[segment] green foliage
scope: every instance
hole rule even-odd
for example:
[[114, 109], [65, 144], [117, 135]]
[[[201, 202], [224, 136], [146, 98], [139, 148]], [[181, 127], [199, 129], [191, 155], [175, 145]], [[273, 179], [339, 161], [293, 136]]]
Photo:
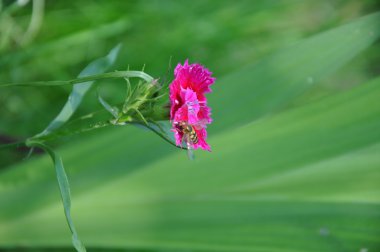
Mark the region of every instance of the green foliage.
[[[93, 86], [94, 80], [78, 84], [73, 86], [73, 89], [68, 98], [68, 100], [60, 112], [53, 121], [49, 124], [47, 128], [43, 130], [40, 134], [37, 134], [37, 137], [47, 135], [53, 131], [59, 128], [70, 119], [81, 103], [84, 96], [89, 90]], [[79, 74], [78, 78], [85, 77], [90, 75], [99, 74], [103, 73], [111, 67], [115, 61], [117, 56], [120, 49], [120, 44], [110, 51], [108, 55], [95, 61], [90, 64]]]
[[[256, 64], [250, 65], [217, 80], [210, 101], [215, 117], [214, 123], [210, 128], [210, 141], [213, 153], [197, 152], [197, 161], [189, 162], [183, 152], [179, 152], [151, 134], [131, 127], [105, 129], [68, 144], [60, 149], [72, 181], [75, 221], [84, 242], [93, 248], [131, 248], [204, 251], [347, 251], [374, 250], [380, 246], [378, 238], [380, 231], [379, 215], [380, 193], [377, 183], [379, 179], [380, 113], [380, 79], [376, 79], [340, 94], [329, 95], [316, 101], [290, 108], [285, 108], [295, 97], [309, 90], [372, 44], [379, 37], [380, 13], [365, 17], [343, 26], [315, 36], [272, 54]], [[42, 157], [21, 164], [0, 174], [0, 245], [7, 247], [22, 245], [28, 247], [57, 247], [70, 245], [56, 192], [57, 187], [52, 181], [51, 165]]]
[[68, 225], [72, 234], [72, 241], [75, 248], [78, 252], [85, 252], [86, 250], [84, 246], [80, 240], [73, 222], [71, 215], [71, 199], [69, 182], [63, 165], [62, 158], [56, 153], [48, 146], [40, 142], [29, 142], [27, 146], [33, 147], [37, 147], [42, 148], [45, 152], [49, 154], [54, 164], [57, 179], [60, 191], [65, 214]]
[[[350, 23], [301, 41], [289, 47], [270, 55], [258, 63], [249, 65], [225, 77], [214, 88], [216, 95], [211, 96], [210, 102], [215, 109], [214, 116], [217, 123], [213, 126], [214, 130], [243, 125], [267, 114], [283, 109], [293, 99], [323, 80], [328, 75], [332, 73], [348, 62], [380, 37], [380, 14], [376, 13], [359, 19]], [[238, 113], [235, 111], [248, 111]]]
[[[55, 167], [57, 179], [67, 222], [72, 234], [72, 241], [74, 246], [78, 252], [85, 252], [86, 250], [79, 238], [71, 216], [71, 199], [69, 182], [63, 165], [62, 158], [58, 155], [48, 146], [39, 140], [38, 137], [46, 136], [57, 130], [69, 120], [79, 106], [84, 96], [94, 83], [94, 79], [89, 81], [75, 85], [72, 92], [70, 94], [68, 100], [61, 111], [53, 120], [44, 131], [31, 138], [26, 141], [26, 145], [33, 148], [37, 147], [41, 148], [50, 155]], [[92, 62], [79, 74], [79, 78], [101, 73], [108, 69], [114, 62], [120, 48], [119, 44], [105, 57]]]
[[[349, 92], [323, 100], [317, 103], [279, 114], [270, 119], [213, 137], [212, 142], [215, 147], [212, 159], [206, 154], [200, 156], [195, 163], [189, 162], [180, 154], [173, 154], [155, 163], [149, 163], [137, 172], [123, 175], [108, 181], [102, 181], [90, 190], [86, 189], [76, 199], [75, 209], [77, 221], [87, 243], [93, 246], [109, 247], [132, 246], [172, 248], [190, 248], [202, 250], [261, 251], [266, 249], [290, 251], [326, 251], [357, 250], [362, 246], [372, 249], [379, 245], [377, 240], [379, 211], [378, 202], [379, 191], [376, 183], [379, 179], [377, 170], [380, 135], [374, 132], [380, 126], [378, 101], [380, 93], [380, 79]], [[59, 205], [51, 203], [21, 218], [16, 215], [2, 225], [6, 232], [2, 233], [3, 245], [25, 236], [25, 231], [18, 233], [21, 227], [37, 227], [43, 223], [43, 228], [32, 228], [27, 244], [37, 246], [51, 246], [64, 242], [65, 229], [61, 226]], [[67, 164], [73, 167], [88, 167], [94, 165], [94, 160], [84, 158], [79, 160], [70, 154], [79, 150], [71, 146], [64, 150]], [[107, 167], [108, 172], [113, 169], [111, 160], [97, 158], [95, 167]], [[97, 151], [93, 147], [100, 141], [95, 140], [78, 155]], [[78, 182], [88, 183], [84, 176], [88, 176], [95, 171], [93, 166]], [[134, 131], [116, 133], [118, 137], [128, 137]], [[32, 167], [37, 168], [44, 163], [39, 159]], [[128, 157], [125, 162], [126, 168], [133, 157]], [[256, 137], [246, 138], [254, 132]], [[20, 190], [21, 186], [10, 191]]]

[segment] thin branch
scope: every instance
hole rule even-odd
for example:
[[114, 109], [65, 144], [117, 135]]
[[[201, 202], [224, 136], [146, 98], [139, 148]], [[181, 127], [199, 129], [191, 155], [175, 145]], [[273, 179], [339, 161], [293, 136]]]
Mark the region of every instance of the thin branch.
[[92, 75], [64, 81], [38, 81], [34, 82], [12, 83], [8, 83], [0, 84], [0, 88], [3, 87], [10, 87], [17, 86], [21, 87], [40, 86], [55, 86], [70, 85], [103, 79], [122, 78], [131, 78], [135, 77], [144, 79], [147, 82], [153, 82], [154, 78], [147, 74], [143, 72], [137, 71], [116, 71], [107, 73]]
[[13, 147], [19, 148], [20, 147], [26, 146], [25, 141], [20, 141], [16, 142], [4, 144], [1, 144], [0, 147], [0, 149], [3, 149]]

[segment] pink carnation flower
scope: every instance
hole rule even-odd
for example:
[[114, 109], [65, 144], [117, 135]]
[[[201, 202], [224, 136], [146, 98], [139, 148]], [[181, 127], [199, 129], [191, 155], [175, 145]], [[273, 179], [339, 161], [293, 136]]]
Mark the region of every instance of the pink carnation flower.
[[[187, 59], [183, 65], [179, 64], [176, 67], [174, 73], [175, 78], [170, 85], [170, 99], [171, 105], [170, 118], [172, 122], [173, 130], [175, 134], [176, 144], [180, 146], [184, 140], [193, 148], [196, 149], [201, 148], [210, 151], [210, 146], [206, 143], [207, 136], [206, 125], [212, 123], [211, 114], [211, 110], [207, 105], [207, 100], [204, 94], [211, 92], [210, 85], [214, 84], [215, 78], [211, 77], [211, 72], [206, 68], [198, 64], [189, 64]], [[188, 134], [190, 129], [192, 129], [192, 134]], [[195, 131], [196, 136], [193, 135]]]

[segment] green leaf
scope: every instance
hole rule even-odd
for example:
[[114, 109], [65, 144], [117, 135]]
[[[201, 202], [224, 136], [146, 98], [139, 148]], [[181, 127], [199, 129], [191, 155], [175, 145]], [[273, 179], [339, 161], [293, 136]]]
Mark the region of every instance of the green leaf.
[[213, 88], [215, 94], [211, 94], [209, 103], [214, 108], [213, 113], [216, 123], [212, 126], [213, 130], [217, 131], [242, 125], [269, 114], [274, 113], [282, 109], [297, 96], [303, 93], [346, 64], [380, 37], [380, 12], [366, 16], [342, 26], [303, 40], [287, 48], [280, 50], [264, 59], [256, 64], [252, 64], [242, 68], [238, 71], [225, 77], [216, 83]]
[[[55, 118], [48, 126], [45, 130], [38, 134], [36, 137], [47, 135], [53, 131], [59, 128], [70, 119], [79, 106], [84, 96], [87, 92], [93, 85], [94, 81], [89, 81], [84, 83], [78, 84], [73, 86], [73, 89], [68, 98], [68, 100], [64, 106], [61, 111]], [[105, 72], [112, 66], [115, 61], [121, 47], [121, 45], [118, 45], [112, 49], [107, 56], [98, 59], [92, 62], [79, 74], [79, 78]]]
[[119, 109], [115, 106], [110, 105], [100, 94], [99, 89], [97, 92], [98, 99], [99, 101], [106, 111], [108, 111], [113, 117], [114, 118], [118, 118], [119, 114]]
[[63, 165], [62, 158], [49, 147], [41, 142], [37, 142], [29, 142], [27, 146], [34, 147], [38, 147], [42, 149], [49, 154], [54, 164], [55, 169], [60, 192], [66, 218], [66, 220], [72, 234], [72, 242], [74, 246], [78, 252], [85, 252], [86, 250], [84, 246], [80, 240], [73, 222], [71, 215], [71, 202], [70, 187], [68, 179]]

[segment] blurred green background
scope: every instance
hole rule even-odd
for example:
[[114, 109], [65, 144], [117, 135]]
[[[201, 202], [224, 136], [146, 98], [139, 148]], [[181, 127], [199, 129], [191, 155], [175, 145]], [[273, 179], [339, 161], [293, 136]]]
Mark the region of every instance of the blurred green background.
[[[184, 153], [170, 146], [150, 132], [130, 127], [104, 129], [54, 142], [55, 149], [61, 154], [72, 185], [73, 215], [78, 231], [89, 251], [376, 251], [380, 249], [380, 83], [376, 77], [380, 74], [379, 14], [365, 16], [379, 11], [380, 3], [374, 0], [318, 1], [199, 1], [36, 1], [20, 1], [1, 1], [0, 24], [0, 83], [45, 80], [72, 80], [91, 61], [105, 54], [120, 41], [124, 45], [112, 70], [141, 69], [161, 80], [171, 79], [173, 66], [186, 59], [206, 65], [218, 79], [209, 97], [215, 120], [208, 130], [213, 153], [196, 152], [197, 160], [191, 163]], [[70, 234], [65, 221], [53, 168], [49, 158], [39, 153], [26, 160], [27, 151], [23, 149], [0, 149], [0, 251], [71, 251]], [[31, 88], [17, 87], [0, 89], [0, 144], [24, 139], [42, 131], [60, 110], [72, 88], [68, 86]], [[100, 82], [105, 97], [112, 102], [121, 101], [124, 88], [123, 82], [106, 80]], [[87, 95], [75, 117], [101, 109], [94, 89]], [[172, 69], [168, 72], [169, 58], [172, 57]], [[32, 31], [27, 32], [32, 19]]]

